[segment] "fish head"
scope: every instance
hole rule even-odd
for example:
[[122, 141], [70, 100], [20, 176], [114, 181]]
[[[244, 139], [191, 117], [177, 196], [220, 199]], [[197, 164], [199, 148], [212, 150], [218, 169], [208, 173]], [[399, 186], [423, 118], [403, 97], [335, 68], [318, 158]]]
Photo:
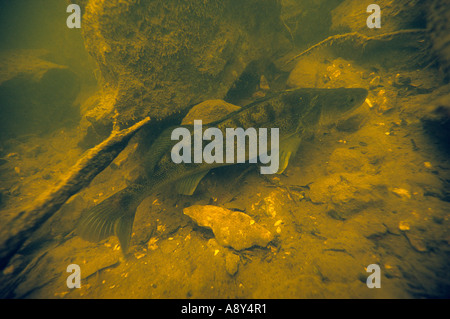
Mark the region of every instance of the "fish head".
[[336, 89], [330, 89], [326, 94], [322, 96], [322, 100], [319, 104], [321, 111], [319, 122], [320, 126], [325, 126], [333, 124], [352, 113], [356, 109], [363, 104], [369, 92], [363, 88], [338, 88]]
[[368, 91], [363, 88], [335, 88], [331, 89], [319, 88], [302, 88], [286, 91], [282, 98], [283, 109], [279, 113], [284, 115], [279, 117], [286, 121], [279, 127], [287, 132], [300, 132], [306, 129], [310, 129], [314, 130], [316, 126], [326, 126], [335, 123], [343, 117], [349, 114], [362, 104], [367, 97]]

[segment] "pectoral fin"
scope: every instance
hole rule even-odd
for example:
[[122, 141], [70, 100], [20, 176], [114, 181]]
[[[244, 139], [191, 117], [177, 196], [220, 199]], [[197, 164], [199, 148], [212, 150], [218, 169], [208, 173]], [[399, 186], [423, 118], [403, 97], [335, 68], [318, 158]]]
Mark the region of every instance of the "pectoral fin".
[[186, 195], [192, 195], [197, 187], [202, 178], [210, 171], [206, 170], [183, 178], [177, 181], [176, 184], [176, 189], [179, 194]]
[[279, 168], [277, 174], [282, 174], [287, 167], [290, 159], [291, 157], [295, 156], [301, 141], [301, 137], [295, 135], [285, 139], [284, 139], [280, 142], [279, 163]]
[[133, 201], [133, 190], [126, 188], [113, 195], [97, 205], [91, 208], [83, 214], [77, 229], [77, 233], [83, 238], [90, 241], [97, 242], [115, 234], [119, 239], [123, 253], [127, 252], [130, 241], [134, 219], [138, 202]]
[[279, 162], [279, 168], [277, 174], [282, 174], [286, 168], [289, 162], [292, 152], [286, 151], [281, 151], [279, 157], [280, 157]]

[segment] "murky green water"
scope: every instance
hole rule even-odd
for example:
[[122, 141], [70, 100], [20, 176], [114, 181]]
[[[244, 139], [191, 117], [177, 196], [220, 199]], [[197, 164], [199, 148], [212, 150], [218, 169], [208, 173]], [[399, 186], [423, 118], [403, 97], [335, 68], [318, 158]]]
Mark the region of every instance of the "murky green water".
[[[382, 14], [381, 29], [367, 28], [367, 1], [235, 1], [149, 2], [78, 0], [83, 14], [80, 30], [67, 28], [67, 4], [59, 1], [18, 1], [1, 4], [0, 121], [0, 208], [1, 256], [0, 295], [5, 298], [448, 298], [450, 284], [448, 280], [450, 243], [449, 216], [449, 132], [450, 100], [445, 68], [448, 59], [436, 43], [439, 21], [435, 6], [414, 1], [408, 6], [402, 1], [390, 6], [380, 0]], [[178, 126], [191, 107], [207, 100], [190, 119], [215, 120], [234, 108], [220, 99], [240, 107], [280, 91], [295, 88], [340, 88], [367, 88], [367, 100], [349, 115], [333, 118], [333, 125], [315, 126], [304, 137], [283, 174], [263, 175], [257, 165], [242, 164], [216, 168], [207, 173], [191, 196], [178, 194], [174, 183], [150, 192], [138, 206], [126, 257], [115, 235], [94, 243], [81, 238], [76, 228], [84, 213], [122, 189], [142, 179], [153, 153], [152, 142], [170, 125]], [[87, 185], [68, 194], [64, 204], [34, 225], [30, 212], [46, 199], [54, 199], [33, 212], [40, 218], [46, 208], [64, 198], [64, 192], [47, 195], [76, 170], [75, 164], [115, 130], [124, 129], [149, 116], [151, 123], [139, 131], [113, 161]], [[368, 265], [379, 265], [381, 288], [367, 288]], [[67, 266], [79, 265], [81, 288], [69, 289]], [[204, 212], [202, 217], [193, 217], [186, 208], [198, 205]], [[97, 161], [76, 178], [80, 180], [100, 165]], [[212, 206], [222, 207], [227, 217], [214, 215]], [[238, 246], [249, 240], [251, 247]]]

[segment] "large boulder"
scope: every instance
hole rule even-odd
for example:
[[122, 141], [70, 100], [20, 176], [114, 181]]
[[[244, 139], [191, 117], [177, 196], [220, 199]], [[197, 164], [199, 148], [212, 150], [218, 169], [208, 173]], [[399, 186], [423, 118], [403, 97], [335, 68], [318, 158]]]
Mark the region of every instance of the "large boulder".
[[80, 4], [83, 12], [82, 29], [87, 50], [96, 60], [102, 75], [104, 95], [97, 108], [91, 111], [90, 118], [96, 118], [101, 122], [104, 118], [112, 122], [115, 118], [119, 125], [128, 125], [148, 115], [154, 120], [167, 118], [174, 114], [184, 111], [188, 107], [204, 100], [224, 98], [229, 90], [251, 62], [267, 59], [283, 48], [285, 39], [280, 32], [282, 28], [279, 18], [280, 6], [276, 0], [252, 0], [248, 1], [222, 0], [165, 1], [161, 0], [138, 1], [130, 0], [73, 0], [72, 2]]

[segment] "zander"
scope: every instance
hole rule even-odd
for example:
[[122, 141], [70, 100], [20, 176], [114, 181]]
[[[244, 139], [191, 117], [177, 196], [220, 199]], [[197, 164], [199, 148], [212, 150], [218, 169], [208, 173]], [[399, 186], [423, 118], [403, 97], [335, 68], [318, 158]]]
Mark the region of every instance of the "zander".
[[[277, 173], [282, 173], [287, 166], [290, 158], [294, 156], [303, 137], [307, 136], [317, 130], [322, 126], [330, 125], [349, 113], [364, 102], [368, 93], [366, 89], [359, 88], [318, 89], [303, 88], [281, 92], [252, 103], [232, 113], [220, 120], [203, 126], [203, 130], [214, 127], [225, 133], [227, 128], [279, 128], [279, 168]], [[145, 167], [148, 176], [140, 178], [138, 182], [127, 187], [113, 195], [84, 213], [78, 227], [78, 234], [85, 239], [92, 241], [99, 241], [113, 235], [118, 237], [124, 254], [128, 249], [136, 210], [142, 201], [158, 188], [169, 183], [174, 183], [179, 194], [192, 195], [201, 179], [212, 169], [216, 167], [230, 165], [229, 163], [174, 163], [171, 157], [171, 151], [176, 142], [170, 138], [175, 127], [170, 127], [161, 133], [149, 149]], [[193, 133], [193, 125], [181, 125], [187, 128]]]
[[[202, 120], [194, 120], [193, 138], [194, 142], [192, 145], [191, 131], [185, 127], [178, 127], [172, 132], [171, 139], [176, 140], [180, 137], [183, 139], [172, 148], [171, 156], [174, 163], [192, 163], [192, 147], [194, 152], [194, 163], [200, 164], [204, 161], [209, 164], [226, 162], [227, 164], [242, 163], [257, 163], [258, 155], [261, 164], [270, 164], [266, 167], [261, 167], [261, 174], [274, 174], [278, 172], [279, 164], [279, 128], [271, 128], [270, 141], [271, 139], [270, 156], [268, 153], [267, 141], [268, 139], [267, 128], [259, 128], [258, 132], [255, 128], [249, 128], [245, 130], [242, 128], [226, 128], [226, 143], [224, 143], [224, 137], [221, 130], [214, 127], [210, 127], [203, 131], [202, 126]], [[203, 147], [202, 142], [212, 140], [209, 144]], [[247, 154], [246, 137], [248, 140], [248, 152]]]

